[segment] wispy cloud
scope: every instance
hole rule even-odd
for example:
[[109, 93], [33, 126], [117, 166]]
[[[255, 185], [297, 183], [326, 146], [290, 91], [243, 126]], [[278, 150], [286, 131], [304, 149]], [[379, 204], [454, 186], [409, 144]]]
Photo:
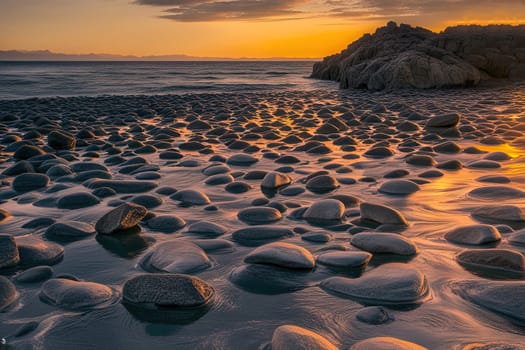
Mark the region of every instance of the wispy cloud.
[[236, 21], [247, 20], [283, 20], [316, 17], [327, 17], [359, 21], [408, 18], [416, 16], [426, 18], [450, 18], [462, 13], [473, 14], [480, 13], [491, 14], [493, 10], [507, 11], [509, 18], [517, 14], [512, 12], [513, 7], [519, 7], [523, 10], [525, 0], [412, 0], [266, 0], [135, 0], [135, 4], [163, 7], [163, 13], [160, 17], [182, 22]]
[[203, 0], [137, 0], [136, 2], [142, 5], [163, 6], [168, 7], [160, 17], [182, 22], [201, 22], [233, 20], [281, 19], [284, 17], [291, 19], [295, 16], [305, 15], [304, 11], [297, 9], [297, 7], [310, 1], [308, 0], [229, 0], [225, 1]]

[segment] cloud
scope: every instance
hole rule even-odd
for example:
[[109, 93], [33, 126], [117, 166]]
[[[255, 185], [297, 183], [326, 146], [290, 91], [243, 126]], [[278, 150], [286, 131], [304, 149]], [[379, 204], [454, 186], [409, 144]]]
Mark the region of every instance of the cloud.
[[292, 17], [306, 14], [296, 7], [308, 2], [310, 0], [224, 0], [220, 1], [208, 0], [138, 0], [135, 2], [142, 5], [161, 6], [170, 7], [163, 12], [167, 13], [159, 17], [170, 19], [181, 22], [201, 22], [231, 20], [248, 20], [271, 19], [295, 19]]
[[[490, 15], [496, 10], [510, 17], [523, 14], [525, 0], [394, 0], [231, 0], [135, 0], [135, 4], [164, 7], [163, 14], [159, 17], [181, 22], [237, 21], [248, 20], [285, 20], [318, 17], [346, 19], [356, 21], [364, 21], [390, 19], [399, 19], [415, 17], [432, 20], [441, 19], [450, 19], [463, 13], [473, 17], [477, 14]], [[522, 12], [516, 13], [512, 10], [519, 7]]]

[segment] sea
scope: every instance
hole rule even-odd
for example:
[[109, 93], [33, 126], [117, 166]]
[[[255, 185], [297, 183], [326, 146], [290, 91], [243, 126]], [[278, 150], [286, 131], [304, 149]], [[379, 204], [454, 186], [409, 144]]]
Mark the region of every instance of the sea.
[[333, 88], [336, 83], [316, 80], [309, 78], [314, 62], [310, 61], [230, 61], [212, 62], [208, 61], [176, 62], [63, 62], [35, 61], [27, 62], [1, 61], [0, 66], [0, 100], [53, 97], [115, 95], [153, 95], [166, 94], [251, 92], [285, 90], [312, 90], [326, 87]]

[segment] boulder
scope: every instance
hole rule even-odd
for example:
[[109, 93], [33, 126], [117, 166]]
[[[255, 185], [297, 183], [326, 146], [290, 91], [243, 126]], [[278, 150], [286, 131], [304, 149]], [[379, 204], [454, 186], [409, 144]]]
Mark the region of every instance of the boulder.
[[[362, 88], [372, 90], [411, 88], [425, 89], [430, 88], [476, 86], [482, 79], [503, 78], [518, 81], [525, 79], [525, 65], [520, 57], [525, 39], [525, 26], [496, 25], [480, 26], [461, 26], [451, 27], [440, 33], [435, 33], [423, 28], [389, 22], [386, 26], [377, 29], [374, 34], [366, 34], [339, 53], [328, 57], [314, 65], [312, 78], [338, 81], [341, 88]], [[445, 123], [427, 124], [428, 127], [450, 127], [456, 125], [458, 120], [451, 119]]]

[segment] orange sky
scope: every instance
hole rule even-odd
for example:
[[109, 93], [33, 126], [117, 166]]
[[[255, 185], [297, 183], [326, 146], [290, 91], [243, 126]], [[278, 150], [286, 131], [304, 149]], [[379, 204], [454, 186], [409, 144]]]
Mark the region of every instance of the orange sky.
[[459, 23], [525, 23], [525, 0], [451, 0], [431, 1], [399, 0], [395, 1], [379, 0], [144, 0], [0, 0], [0, 50], [17, 49], [33, 50], [46, 49], [56, 52], [71, 53], [98, 53], [148, 55], [179, 54], [213, 57], [320, 57], [337, 52], [364, 33], [372, 31], [389, 20], [424, 26], [436, 30]]

